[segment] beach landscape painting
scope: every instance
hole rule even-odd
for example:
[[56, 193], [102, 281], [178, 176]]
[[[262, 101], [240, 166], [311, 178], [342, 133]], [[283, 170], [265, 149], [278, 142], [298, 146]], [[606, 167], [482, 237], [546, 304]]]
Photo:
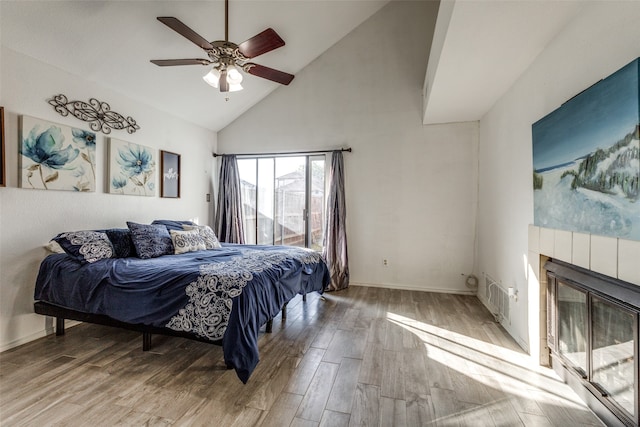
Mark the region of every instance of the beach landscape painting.
[[640, 57], [610, 76], [602, 80], [568, 101], [559, 108], [532, 125], [533, 151], [534, 224], [537, 226], [640, 241]]

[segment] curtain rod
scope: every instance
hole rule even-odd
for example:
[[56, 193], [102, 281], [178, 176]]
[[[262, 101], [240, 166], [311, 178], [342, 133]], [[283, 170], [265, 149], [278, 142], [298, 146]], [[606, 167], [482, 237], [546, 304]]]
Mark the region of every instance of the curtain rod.
[[[322, 150], [302, 151], [284, 152], [260, 153], [238, 153], [232, 155], [241, 156], [265, 156], [288, 155], [303, 155], [310, 154], [329, 153], [335, 151], [348, 152], [352, 152], [352, 148], [342, 148], [333, 150], [332, 149]], [[213, 157], [219, 157], [224, 155], [224, 154], [212, 152]]]

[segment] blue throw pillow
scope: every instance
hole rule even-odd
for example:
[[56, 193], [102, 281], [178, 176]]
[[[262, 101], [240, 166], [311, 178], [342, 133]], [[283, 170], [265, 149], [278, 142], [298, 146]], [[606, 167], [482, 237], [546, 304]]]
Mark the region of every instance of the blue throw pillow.
[[107, 236], [112, 244], [114, 249], [114, 258], [120, 258], [135, 257], [136, 255], [135, 248], [132, 241], [131, 235], [131, 231], [128, 229], [109, 229], [104, 232], [108, 235]]
[[62, 232], [52, 239], [60, 245], [66, 253], [72, 256], [82, 263], [92, 263], [102, 259], [112, 258], [114, 254], [114, 249], [106, 233], [102, 231], [85, 230], [87, 231]]
[[170, 235], [165, 225], [157, 224], [140, 224], [132, 222], [127, 222], [127, 226], [131, 232], [131, 236], [135, 250], [139, 258], [146, 259], [174, 253], [174, 249]]
[[160, 224], [165, 226], [169, 230], [183, 230], [183, 225], [189, 225], [193, 226], [197, 224], [191, 221], [187, 221], [165, 220], [155, 220], [151, 223], [154, 224]]

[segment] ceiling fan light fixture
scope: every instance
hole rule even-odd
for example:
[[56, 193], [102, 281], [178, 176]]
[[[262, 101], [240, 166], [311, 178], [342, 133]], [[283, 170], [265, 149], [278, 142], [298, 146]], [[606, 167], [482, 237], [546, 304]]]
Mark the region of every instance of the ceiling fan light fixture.
[[220, 72], [216, 68], [212, 68], [212, 70], [204, 76], [203, 75], [203, 80], [210, 85], [215, 88], [219, 88], [219, 84]]
[[227, 67], [227, 80], [230, 85], [237, 85], [241, 88], [240, 84], [243, 80], [243, 76], [235, 65], [231, 64], [230, 63]]
[[253, 63], [247, 63], [248, 60], [284, 46], [285, 42], [272, 28], [268, 28], [260, 33], [238, 45], [228, 40], [228, 6], [229, 0], [225, 0], [225, 36], [224, 40], [209, 41], [175, 17], [157, 17], [158, 20], [205, 51], [208, 58], [195, 58], [173, 59], [151, 60], [156, 66], [204, 65], [213, 67], [203, 78], [208, 84], [224, 93], [242, 90], [243, 72], [281, 84], [287, 85], [293, 80], [294, 75]]

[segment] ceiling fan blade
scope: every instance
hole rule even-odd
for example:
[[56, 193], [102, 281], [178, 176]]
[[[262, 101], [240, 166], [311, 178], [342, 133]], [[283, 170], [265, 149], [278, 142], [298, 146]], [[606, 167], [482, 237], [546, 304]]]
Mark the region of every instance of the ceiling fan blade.
[[294, 75], [277, 70], [264, 66], [257, 64], [251, 63], [245, 64], [245, 70], [249, 73], [256, 76], [261, 77], [284, 85], [288, 85], [294, 78]]
[[157, 17], [158, 20], [166, 25], [175, 31], [191, 41], [203, 49], [212, 49], [213, 47], [209, 42], [186, 25], [175, 17]]
[[156, 60], [149, 61], [159, 66], [169, 66], [190, 65], [208, 65], [212, 63], [210, 60], [204, 59], [199, 59], [178, 59]]
[[247, 58], [253, 58], [285, 45], [284, 41], [272, 28], [268, 28], [255, 36], [245, 41], [238, 46], [238, 50]]

